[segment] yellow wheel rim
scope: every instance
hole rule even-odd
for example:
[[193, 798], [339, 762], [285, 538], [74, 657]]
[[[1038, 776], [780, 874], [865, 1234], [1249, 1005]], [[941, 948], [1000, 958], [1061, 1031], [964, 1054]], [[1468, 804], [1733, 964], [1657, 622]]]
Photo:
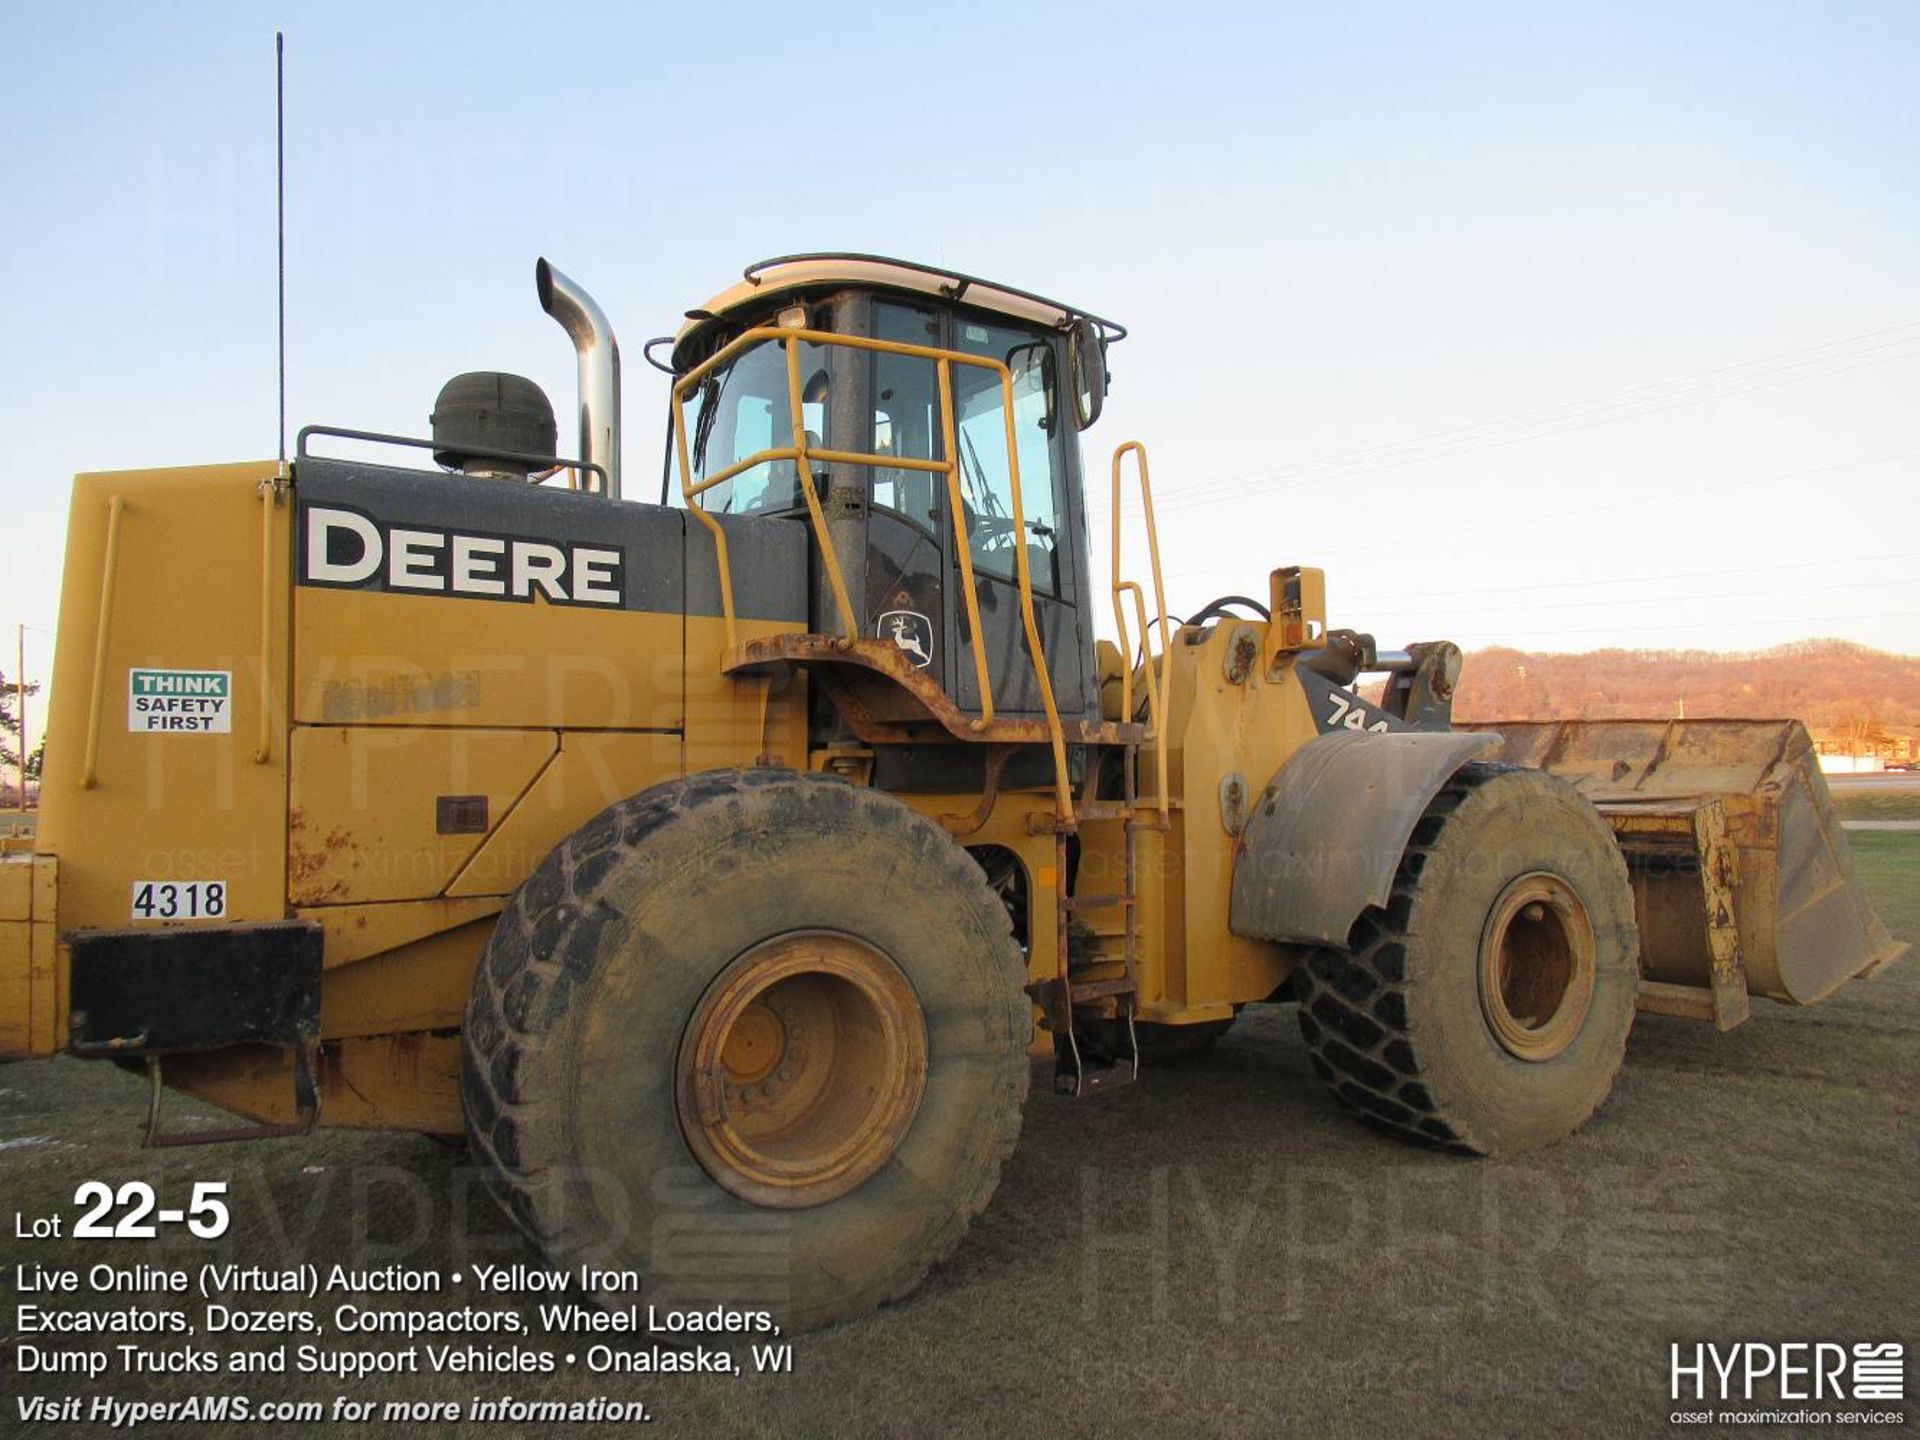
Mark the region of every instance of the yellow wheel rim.
[[926, 1026], [916, 994], [893, 960], [863, 941], [835, 932], [803, 932], [762, 943], [735, 959], [710, 986], [687, 1025], [678, 1056], [677, 1099], [682, 1129], [701, 1166], [725, 1189], [756, 1204], [785, 1208], [819, 1205], [845, 1194], [874, 1174], [891, 1156], [912, 1121], [926, 1084]]
[[1479, 968], [1482, 1011], [1491, 1030], [1503, 1048], [1519, 1059], [1541, 1063], [1562, 1054], [1579, 1034], [1591, 1004], [1595, 980], [1595, 943], [1592, 925], [1583, 904], [1568, 881], [1548, 872], [1532, 872], [1510, 881], [1491, 910], [1482, 937]]

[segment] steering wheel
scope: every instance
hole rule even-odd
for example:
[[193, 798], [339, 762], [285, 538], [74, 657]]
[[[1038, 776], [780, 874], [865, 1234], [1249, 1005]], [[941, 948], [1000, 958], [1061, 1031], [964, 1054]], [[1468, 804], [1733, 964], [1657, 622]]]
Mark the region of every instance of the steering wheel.
[[968, 503], [965, 507], [965, 525], [970, 542], [977, 542], [978, 548], [985, 549], [1004, 548], [1004, 542], [1014, 535], [1014, 524], [1009, 517], [982, 514]]

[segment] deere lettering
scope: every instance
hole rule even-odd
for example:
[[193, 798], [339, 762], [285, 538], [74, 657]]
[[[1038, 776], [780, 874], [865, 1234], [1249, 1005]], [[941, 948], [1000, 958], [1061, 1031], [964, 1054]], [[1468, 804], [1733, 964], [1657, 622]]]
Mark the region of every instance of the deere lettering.
[[450, 595], [530, 604], [536, 597], [551, 603], [619, 608], [624, 604], [624, 552], [617, 548], [386, 523], [351, 509], [313, 505], [304, 510], [305, 536], [302, 551], [302, 582], [308, 585]]
[[130, 670], [128, 722], [130, 730], [140, 732], [231, 733], [232, 684], [231, 672], [147, 669]]

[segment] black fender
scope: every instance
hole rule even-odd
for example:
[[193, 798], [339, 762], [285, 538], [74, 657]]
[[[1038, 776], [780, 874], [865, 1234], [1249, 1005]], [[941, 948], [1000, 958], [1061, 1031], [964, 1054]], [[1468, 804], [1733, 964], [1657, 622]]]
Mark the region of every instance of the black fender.
[[1398, 865], [1414, 828], [1431, 800], [1462, 765], [1497, 746], [1485, 733], [1406, 731], [1381, 733], [1347, 730], [1319, 735], [1283, 763], [1252, 809], [1235, 865], [1228, 926], [1234, 934], [1272, 941], [1344, 948], [1353, 925], [1367, 907], [1387, 904]]

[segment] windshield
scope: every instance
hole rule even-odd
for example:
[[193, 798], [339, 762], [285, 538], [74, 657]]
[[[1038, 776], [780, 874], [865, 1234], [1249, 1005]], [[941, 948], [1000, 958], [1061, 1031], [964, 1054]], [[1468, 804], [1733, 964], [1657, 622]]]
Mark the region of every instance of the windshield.
[[[686, 415], [691, 466], [696, 483], [721, 472], [756, 454], [792, 444], [791, 402], [785, 349], [769, 340], [744, 352], [702, 384], [687, 400]], [[702, 495], [700, 504], [711, 513], [746, 513], [788, 510], [805, 504], [797, 464], [792, 458], [761, 462]], [[811, 448], [826, 444], [827, 352], [821, 345], [801, 344], [799, 369], [802, 379], [802, 418]]]
[[953, 366], [957, 436], [969, 537], [976, 567], [986, 573], [1015, 578], [1017, 547], [1025, 545], [1033, 585], [1048, 591], [1057, 590], [1055, 571], [1058, 511], [1052, 458], [1053, 354], [1051, 343], [1010, 327], [961, 322], [955, 349], [992, 356], [1006, 365], [1012, 376], [1012, 426], [1020, 476], [1023, 531], [1015, 531], [1011, 466], [1008, 457], [1005, 391], [996, 372], [969, 366]]
[[[1012, 431], [1021, 483], [1022, 523], [1015, 527], [1006, 394], [997, 370], [959, 362], [950, 367], [964, 532], [976, 572], [1006, 580], [1016, 579], [1018, 551], [1024, 546], [1033, 584], [1038, 590], [1059, 594], [1058, 533], [1061, 485], [1054, 344], [1044, 332], [890, 300], [875, 300], [872, 311], [874, 338], [989, 358], [1006, 366], [1011, 375]], [[886, 463], [887, 458], [939, 463], [946, 458], [936, 362], [928, 357], [838, 348], [808, 342], [800, 344], [801, 414], [809, 448], [872, 455], [880, 462], [861, 468], [870, 503], [938, 534], [947, 504], [947, 481], [937, 472]], [[687, 399], [685, 412], [691, 468], [697, 484], [761, 453], [793, 443], [789, 378], [784, 346], [772, 338], [751, 347], [704, 381]], [[774, 513], [799, 509], [807, 503], [794, 459], [765, 460], [703, 493], [700, 505], [715, 514]], [[829, 390], [859, 380], [863, 367], [870, 396], [866, 420], [850, 394], [830, 405]], [[814, 462], [815, 482], [823, 482], [829, 465]]]
[[[1016, 577], [1016, 546], [1026, 544], [1033, 585], [1057, 593], [1057, 535], [1060, 482], [1056, 460], [1053, 345], [1048, 338], [1014, 325], [953, 316], [950, 349], [1000, 361], [1012, 374], [1013, 431], [1021, 480], [1024, 537], [1015, 536], [1004, 391], [997, 371], [964, 363], [951, 366], [964, 527], [976, 571], [1010, 580]], [[880, 354], [874, 357], [874, 453], [944, 459], [934, 362], [922, 358]], [[923, 473], [877, 471], [871, 493], [874, 506], [898, 511], [921, 524], [931, 524], [944, 498], [945, 479]], [[876, 338], [938, 347], [943, 324], [936, 310], [883, 300], [873, 306]]]

